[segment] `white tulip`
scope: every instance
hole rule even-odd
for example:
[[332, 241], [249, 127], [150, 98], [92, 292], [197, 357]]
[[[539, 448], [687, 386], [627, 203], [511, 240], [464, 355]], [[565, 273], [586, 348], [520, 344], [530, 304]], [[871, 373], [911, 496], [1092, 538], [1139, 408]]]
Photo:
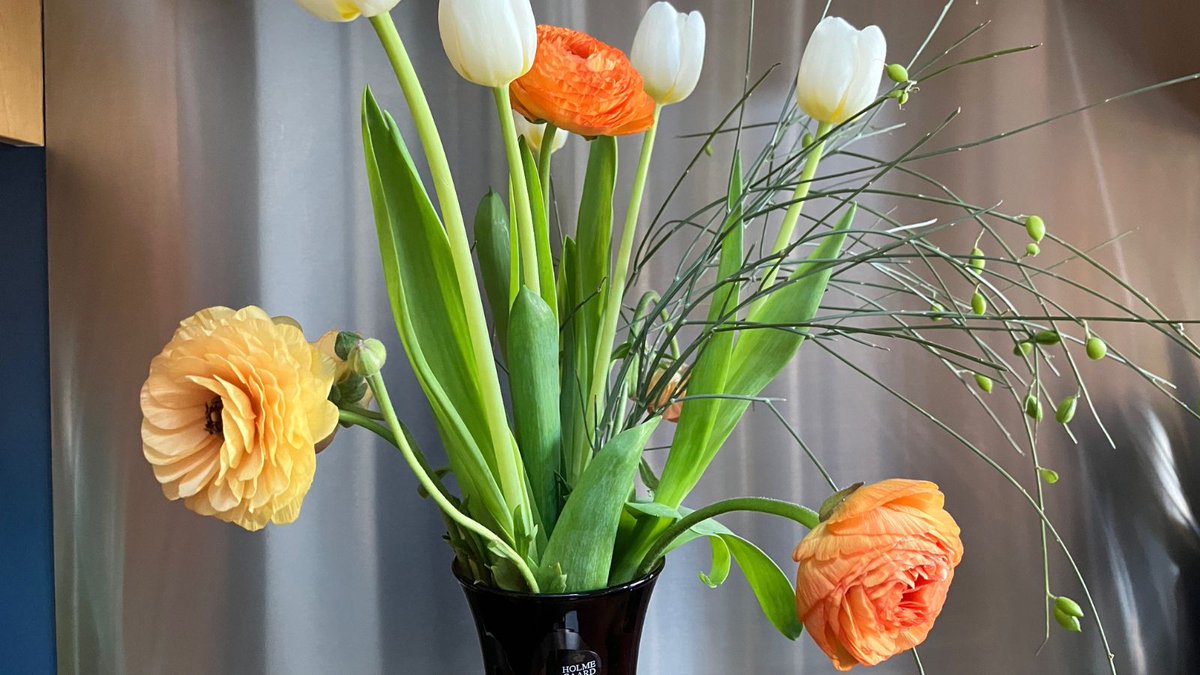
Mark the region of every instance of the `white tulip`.
[[870, 26], [860, 31], [841, 18], [828, 16], [818, 24], [804, 50], [799, 70], [796, 93], [798, 104], [804, 112], [817, 121], [830, 124], [839, 124], [855, 116], [873, 102], [877, 94], [885, 65], [886, 41], [882, 31], [876, 26]]
[[295, 0], [301, 7], [322, 20], [333, 22], [341, 22], [352, 21], [360, 16], [373, 17], [388, 12], [398, 4], [400, 0]]
[[[525, 139], [531, 150], [536, 156], [540, 151], [546, 128], [546, 124], [542, 123], [535, 124], [527, 121], [523, 116], [516, 114], [514, 118], [517, 133]], [[569, 134], [564, 130], [558, 129], [555, 134], [551, 149], [552, 154], [564, 146]]]
[[661, 106], [682, 101], [693, 92], [700, 76], [704, 53], [706, 32], [703, 16], [697, 10], [687, 14], [676, 11], [669, 2], [656, 2], [646, 12], [637, 31], [630, 57], [633, 65], [643, 77], [645, 91]]
[[440, 0], [438, 17], [442, 43], [448, 58], [455, 69], [464, 79], [480, 85], [493, 88], [506, 86], [529, 71], [533, 64], [537, 47], [537, 27], [529, 0]]

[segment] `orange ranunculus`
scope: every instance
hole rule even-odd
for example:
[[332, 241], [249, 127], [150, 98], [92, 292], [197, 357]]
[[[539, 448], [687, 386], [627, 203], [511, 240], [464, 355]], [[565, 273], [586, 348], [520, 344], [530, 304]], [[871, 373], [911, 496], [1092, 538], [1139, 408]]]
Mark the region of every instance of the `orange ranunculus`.
[[797, 578], [797, 612], [810, 635], [841, 672], [858, 665], [874, 665], [923, 642], [941, 610], [956, 567], [963, 555], [959, 526], [943, 508], [944, 496], [934, 483], [894, 478], [860, 488], [852, 493], [796, 547], [793, 558], [799, 563]]
[[549, 122], [560, 128], [589, 138], [603, 135], [618, 136], [644, 132], [652, 126], [656, 103], [644, 90], [643, 80], [624, 53], [583, 33], [559, 27], [540, 25], [538, 29], [537, 53], [532, 69], [512, 83], [510, 89], [514, 109], [531, 122]]
[[252, 306], [236, 311], [221, 306], [203, 310], [184, 320], [162, 352], [151, 361], [150, 373], [141, 391], [143, 451], [168, 499], [183, 499], [187, 508], [254, 531], [270, 522], [281, 524], [295, 520], [315, 474], [315, 445], [333, 433], [338, 421], [338, 409], [328, 399], [335, 372], [335, 363], [306, 341], [301, 330], [287, 320], [274, 320], [262, 310]]

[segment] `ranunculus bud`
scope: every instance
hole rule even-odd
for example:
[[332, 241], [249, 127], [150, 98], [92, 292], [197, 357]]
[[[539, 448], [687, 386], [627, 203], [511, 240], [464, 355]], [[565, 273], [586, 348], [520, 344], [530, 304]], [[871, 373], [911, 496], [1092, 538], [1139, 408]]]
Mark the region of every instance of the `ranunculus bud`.
[[841, 672], [858, 665], [875, 665], [924, 641], [940, 612], [963, 552], [959, 527], [944, 507], [944, 496], [932, 482], [893, 479], [855, 489], [796, 547], [793, 557], [799, 563], [796, 586], [798, 615], [811, 637]]
[[447, 56], [454, 68], [463, 78], [476, 84], [492, 88], [506, 86], [529, 71], [533, 65], [538, 45], [537, 28], [529, 0], [440, 0], [438, 15], [441, 40]]
[[380, 372], [386, 361], [386, 348], [379, 340], [375, 339], [360, 340], [349, 355], [348, 362], [350, 369], [364, 377], [370, 377]]
[[372, 401], [372, 394], [361, 376], [351, 369], [348, 360], [354, 346], [361, 338], [355, 333], [349, 332], [329, 331], [314, 343], [317, 350], [331, 359], [335, 365], [334, 385], [330, 392], [330, 400], [339, 406], [347, 404], [365, 407]]
[[331, 22], [345, 22], [354, 20], [360, 16], [371, 17], [386, 13], [396, 6], [400, 0], [296, 0], [297, 4], [315, 16], [323, 20]]
[[706, 32], [703, 16], [697, 10], [687, 14], [679, 12], [668, 2], [655, 2], [646, 12], [637, 31], [630, 55], [630, 61], [643, 78], [645, 90], [659, 105], [669, 105], [686, 99], [694, 90], [700, 74], [704, 55]]
[[798, 73], [796, 95], [798, 104], [804, 112], [817, 121], [832, 124], [839, 124], [853, 117], [870, 105], [877, 95], [885, 64], [886, 40], [878, 26], [870, 26], [860, 31], [843, 19], [836, 17], [827, 17], [818, 23], [805, 48]]

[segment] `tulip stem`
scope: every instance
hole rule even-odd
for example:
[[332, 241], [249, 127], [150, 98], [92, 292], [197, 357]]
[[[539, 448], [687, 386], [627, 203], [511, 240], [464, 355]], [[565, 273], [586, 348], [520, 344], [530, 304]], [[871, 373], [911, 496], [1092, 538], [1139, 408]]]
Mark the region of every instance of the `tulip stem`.
[[608, 289], [604, 296], [603, 314], [597, 344], [591, 379], [591, 388], [586, 407], [586, 420], [590, 423], [601, 418], [596, 414], [607, 390], [608, 377], [618, 321], [626, 286], [626, 279], [635, 235], [662, 107], [655, 106], [652, 124], [644, 135], [639, 164], [634, 178], [618, 251], [616, 265], [608, 282]]
[[638, 577], [643, 576], [649, 573], [674, 540], [692, 528], [707, 520], [726, 513], [737, 511], [759, 512], [783, 517], [794, 521], [811, 530], [820, 523], [819, 515], [811, 509], [788, 502], [762, 497], [741, 497], [717, 502], [692, 512], [671, 524], [660, 534], [651, 546], [638, 568]]
[[[791, 202], [786, 212], [771, 251], [772, 255], [777, 255], [784, 251], [790, 243], [800, 217], [823, 153], [826, 136], [832, 128], [831, 123], [821, 122], [818, 127], [803, 170], [791, 198]], [[774, 282], [783, 260], [779, 260], [766, 274], [761, 285], [762, 289], [769, 288]], [[764, 302], [767, 296], [763, 295], [752, 305], [751, 314]]]
[[[418, 77], [390, 14], [385, 12], [370, 19], [386, 52], [408, 105], [427, 160], [441, 209], [459, 291], [461, 295], [474, 359], [473, 365], [478, 377], [499, 484], [508, 509], [524, 514], [526, 529], [533, 526], [520, 458], [509, 430], [490, 336], [462, 212], [446, 154], [431, 110]], [[511, 518], [511, 513], [494, 514], [499, 522], [505, 522]]]
[[535, 577], [523, 557], [519, 554], [504, 540], [485, 526], [463, 513], [450, 501], [430, 475], [410, 444], [401, 424], [396, 415], [382, 377], [378, 372], [366, 378], [388, 426], [395, 444], [402, 454], [421, 485], [448, 518], [464, 529], [477, 535], [489, 544], [489, 548], [511, 561], [522, 575], [531, 592], [538, 593], [539, 587]]
[[558, 130], [557, 126], [548, 122], [545, 125], [539, 153], [538, 170], [547, 219], [549, 223], [550, 203], [550, 175], [551, 157], [553, 153], [553, 147]]
[[536, 294], [541, 295], [537, 249], [528, 188], [522, 157], [514, 122], [508, 86], [501, 86], [493, 89], [509, 166], [512, 191], [516, 209], [519, 247], [522, 273], [525, 285]]

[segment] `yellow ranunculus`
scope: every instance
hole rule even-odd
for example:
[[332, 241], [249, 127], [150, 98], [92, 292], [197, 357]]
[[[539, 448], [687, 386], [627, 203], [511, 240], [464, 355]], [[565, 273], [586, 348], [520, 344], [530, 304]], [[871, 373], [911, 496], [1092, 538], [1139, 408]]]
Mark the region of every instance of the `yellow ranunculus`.
[[294, 521], [315, 474], [315, 444], [329, 436], [338, 424], [338, 409], [327, 400], [335, 373], [335, 363], [306, 341], [301, 330], [287, 321], [276, 322], [260, 308], [250, 306], [237, 311], [223, 307], [207, 308], [184, 320], [162, 352], [152, 360], [149, 376], [141, 390], [143, 452], [169, 500], [183, 499], [188, 509], [255, 531], [269, 523], [284, 524]]

